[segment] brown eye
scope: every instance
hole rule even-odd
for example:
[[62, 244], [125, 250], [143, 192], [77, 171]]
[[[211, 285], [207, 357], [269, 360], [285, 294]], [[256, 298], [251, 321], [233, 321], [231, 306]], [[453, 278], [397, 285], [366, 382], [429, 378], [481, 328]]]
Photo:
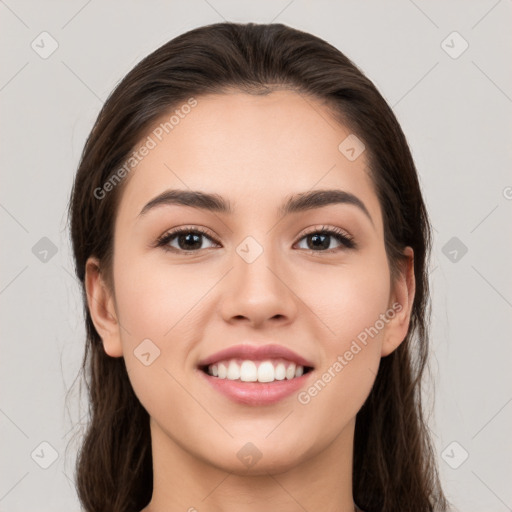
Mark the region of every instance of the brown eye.
[[[331, 252], [339, 250], [339, 246], [350, 249], [355, 248], [356, 245], [352, 238], [346, 233], [338, 228], [334, 229], [328, 229], [322, 228], [319, 230], [312, 231], [303, 236], [300, 240], [307, 240], [307, 247], [302, 248], [316, 252]], [[331, 248], [332, 239], [335, 239], [340, 245], [336, 248]]]
[[[203, 239], [211, 240], [215, 246], [216, 242], [202, 230], [195, 228], [194, 229], [188, 228], [180, 228], [164, 234], [157, 242], [157, 246], [170, 251], [186, 253], [198, 252], [205, 247], [202, 247]], [[170, 244], [176, 239], [177, 247]]]
[[[157, 240], [156, 246], [172, 252], [186, 254], [198, 253], [202, 250], [221, 245], [214, 238], [201, 229], [197, 228], [186, 227], [184, 228], [178, 228], [166, 233]], [[300, 241], [306, 240], [307, 247], [299, 247], [303, 249], [315, 252], [326, 252], [330, 253], [335, 252], [343, 248], [352, 249], [356, 247], [356, 244], [351, 236], [344, 231], [338, 228], [328, 228], [322, 227], [309, 232], [301, 237]], [[213, 245], [209, 247], [202, 247], [205, 239], [210, 241]], [[331, 248], [333, 239], [338, 243], [337, 247]]]

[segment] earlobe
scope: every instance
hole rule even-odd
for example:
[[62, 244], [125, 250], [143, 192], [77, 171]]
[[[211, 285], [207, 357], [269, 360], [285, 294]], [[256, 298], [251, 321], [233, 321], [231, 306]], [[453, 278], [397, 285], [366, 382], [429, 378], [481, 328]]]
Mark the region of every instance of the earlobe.
[[123, 355], [120, 334], [120, 330], [114, 306], [114, 300], [108, 287], [101, 275], [99, 262], [96, 258], [90, 257], [86, 263], [86, 272], [85, 281], [88, 305], [92, 320], [97, 331], [103, 342], [104, 349], [107, 354], [112, 357], [120, 357]]
[[403, 263], [401, 269], [400, 274], [395, 283], [391, 294], [390, 309], [390, 318], [393, 310], [394, 314], [386, 327], [384, 338], [382, 346], [381, 357], [384, 357], [392, 353], [404, 340], [408, 333], [415, 293], [414, 253], [412, 247], [406, 247], [403, 253], [407, 258]]

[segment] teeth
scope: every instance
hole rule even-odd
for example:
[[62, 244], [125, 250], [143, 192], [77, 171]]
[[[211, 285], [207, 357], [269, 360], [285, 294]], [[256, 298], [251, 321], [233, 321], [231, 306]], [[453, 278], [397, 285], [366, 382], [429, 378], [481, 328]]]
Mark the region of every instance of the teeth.
[[229, 364], [227, 372], [227, 378], [230, 380], [234, 380], [239, 379], [241, 374], [241, 370], [239, 366], [233, 361], [232, 360]]
[[271, 382], [275, 380], [275, 372], [273, 364], [269, 361], [265, 361], [260, 364], [257, 371], [257, 380], [260, 382]]
[[[240, 367], [239, 372], [240, 380], [246, 382], [253, 382], [257, 381], [258, 377], [258, 371], [256, 366], [254, 362], [250, 361], [244, 361]], [[229, 363], [235, 365], [238, 367], [237, 363], [233, 361]], [[236, 380], [235, 378], [230, 380]]]
[[285, 378], [289, 380], [304, 375], [304, 367], [288, 361], [276, 360], [267, 360], [259, 362], [255, 362], [250, 360], [244, 360], [239, 364], [240, 360], [232, 360], [220, 362], [219, 363], [208, 366], [208, 374], [222, 379], [235, 380], [240, 380], [244, 382], [257, 382], [266, 383], [284, 380]]
[[276, 380], [284, 380], [286, 376], [286, 368], [284, 364], [283, 363], [279, 363], [276, 367], [274, 376]]
[[226, 366], [222, 363], [221, 362], [218, 366], [218, 378], [225, 379], [227, 376], [227, 370]]

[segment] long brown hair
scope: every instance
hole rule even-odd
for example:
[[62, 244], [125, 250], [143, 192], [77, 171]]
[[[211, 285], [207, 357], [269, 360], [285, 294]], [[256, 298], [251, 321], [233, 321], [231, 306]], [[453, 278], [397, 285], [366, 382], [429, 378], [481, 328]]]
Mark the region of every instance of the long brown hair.
[[87, 386], [90, 418], [76, 463], [77, 491], [85, 512], [138, 512], [148, 504], [152, 495], [152, 457], [148, 414], [135, 395], [129, 380], [123, 358], [111, 358], [105, 352], [88, 310], [84, 281], [86, 259], [93, 255], [99, 259], [101, 272], [111, 287], [114, 219], [126, 179], [101, 199], [95, 193], [119, 170], [155, 120], [192, 97], [234, 89], [254, 94], [266, 94], [278, 87], [285, 87], [318, 99], [329, 106], [334, 116], [365, 144], [369, 158], [369, 171], [380, 202], [384, 224], [385, 245], [392, 277], [396, 276], [403, 248], [413, 247], [416, 290], [408, 335], [397, 349], [382, 360], [371, 392], [356, 418], [353, 470], [353, 494], [357, 505], [366, 512], [389, 512], [399, 510], [420, 512], [445, 511], [449, 505], [440, 486], [435, 454], [425, 418], [421, 392], [423, 374], [428, 365], [430, 309], [428, 263], [431, 247], [431, 229], [416, 170], [406, 139], [391, 109], [371, 81], [340, 51], [320, 38], [281, 24], [219, 23], [194, 29], [171, 40], [142, 60], [117, 86], [105, 103], [85, 144], [70, 199], [69, 212], [76, 273], [81, 283], [87, 338], [80, 374]]

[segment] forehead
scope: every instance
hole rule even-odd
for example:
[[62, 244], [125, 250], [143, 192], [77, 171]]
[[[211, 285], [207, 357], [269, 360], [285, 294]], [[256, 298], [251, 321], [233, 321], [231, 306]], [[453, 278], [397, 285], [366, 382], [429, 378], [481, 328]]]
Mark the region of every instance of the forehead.
[[363, 197], [366, 205], [375, 220], [380, 218], [379, 206], [367, 168], [368, 163], [364, 151], [356, 160], [350, 161], [338, 146], [351, 135], [350, 129], [336, 121], [329, 109], [318, 100], [292, 91], [276, 91], [266, 95], [255, 95], [237, 92], [196, 97], [194, 107], [180, 109], [179, 104], [156, 121], [140, 142], [152, 147], [131, 172], [121, 202], [119, 216], [134, 218], [149, 200], [167, 189], [201, 190], [221, 195], [230, 201], [235, 211], [251, 206], [255, 208], [275, 203], [275, 208], [281, 205], [283, 197], [317, 188], [338, 188]]

